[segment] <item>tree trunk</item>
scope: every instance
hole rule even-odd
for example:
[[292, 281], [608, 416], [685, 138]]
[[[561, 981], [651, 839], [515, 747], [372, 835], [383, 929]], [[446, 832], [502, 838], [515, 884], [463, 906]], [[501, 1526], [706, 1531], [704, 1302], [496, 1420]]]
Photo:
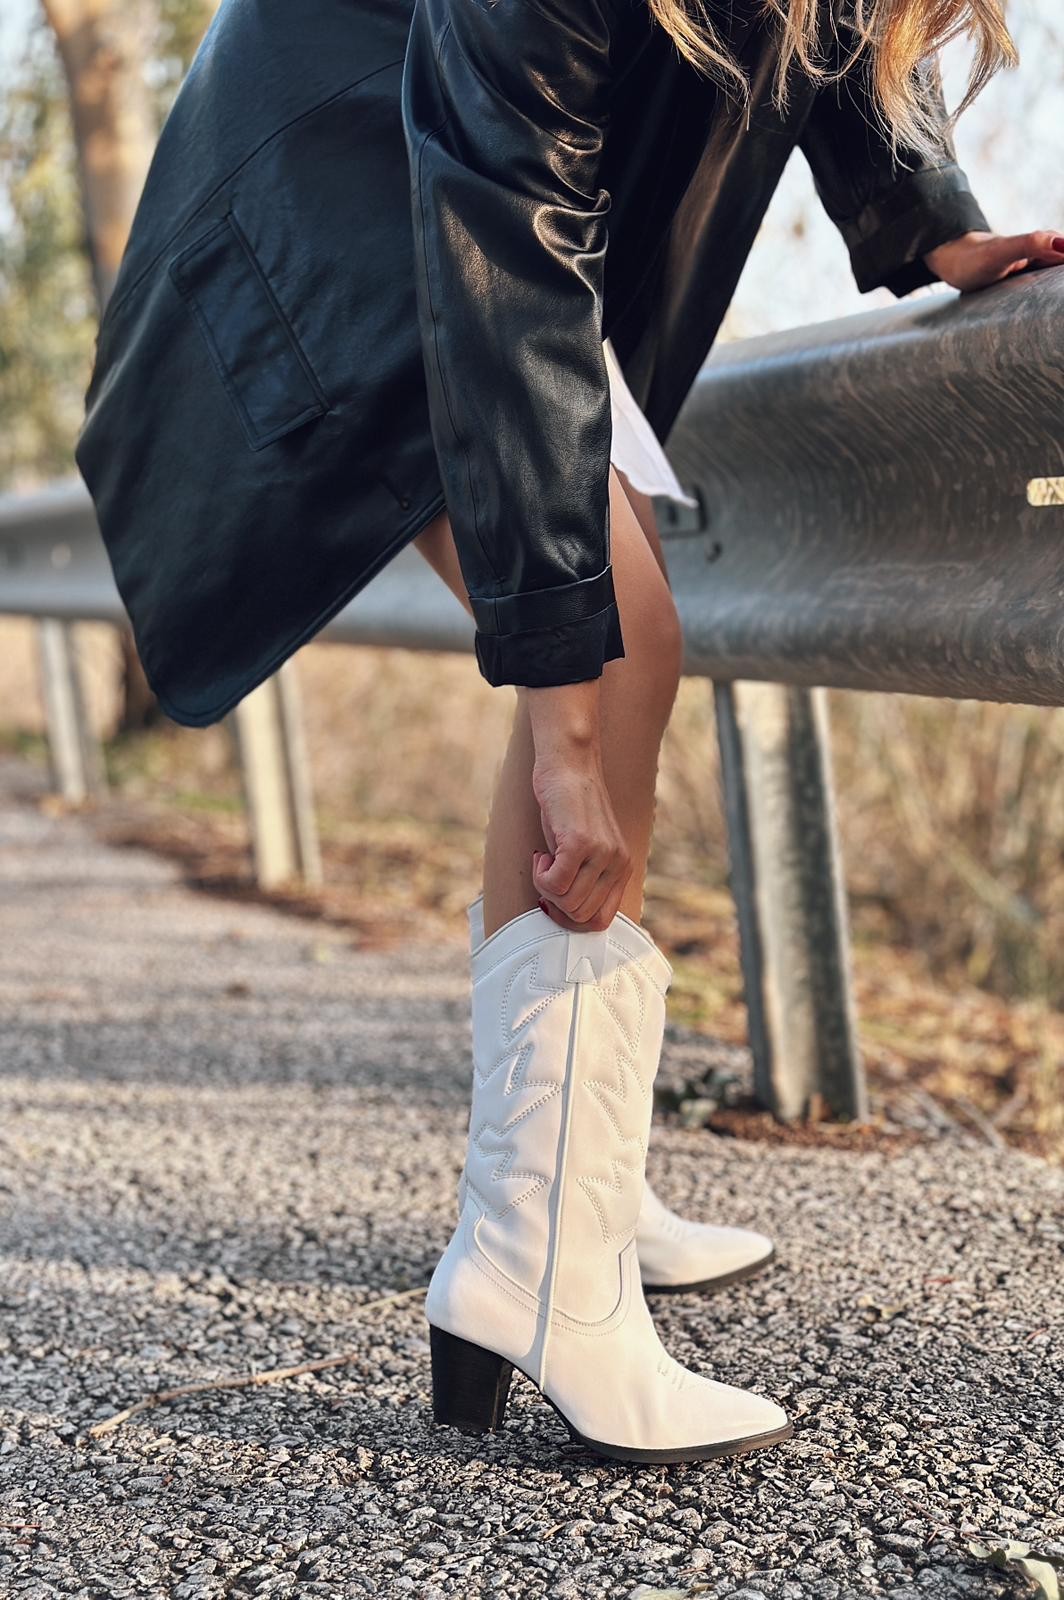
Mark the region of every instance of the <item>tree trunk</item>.
[[[110, 297], [156, 141], [156, 121], [146, 73], [150, 19], [144, 0], [42, 0], [45, 14], [56, 38], [68, 86], [85, 222], [85, 241], [100, 315]], [[120, 730], [143, 728], [159, 720], [161, 714], [142, 667], [128, 626], [119, 630], [122, 656]]]
[[55, 34], [68, 85], [86, 224], [86, 241], [99, 309], [102, 313], [111, 292], [156, 141], [155, 114], [146, 76], [150, 17], [144, 0], [42, 0], [44, 12]]

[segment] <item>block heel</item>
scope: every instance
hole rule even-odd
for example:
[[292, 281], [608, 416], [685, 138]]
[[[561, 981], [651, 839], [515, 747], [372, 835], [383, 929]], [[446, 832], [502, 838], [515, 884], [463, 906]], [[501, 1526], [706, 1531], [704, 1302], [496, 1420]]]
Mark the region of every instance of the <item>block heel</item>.
[[439, 1425], [453, 1426], [465, 1432], [479, 1435], [496, 1430], [502, 1425], [508, 1400], [513, 1370], [512, 1364], [496, 1354], [430, 1325], [430, 1339], [434, 1420]]

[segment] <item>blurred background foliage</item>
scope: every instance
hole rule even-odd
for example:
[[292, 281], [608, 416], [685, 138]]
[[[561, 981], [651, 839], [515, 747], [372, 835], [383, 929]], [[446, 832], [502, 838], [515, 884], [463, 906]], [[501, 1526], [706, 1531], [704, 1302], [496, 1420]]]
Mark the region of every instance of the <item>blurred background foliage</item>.
[[0, 486], [10, 488], [69, 473], [71, 441], [77, 427], [94, 333], [95, 307], [83, 247], [83, 225], [65, 84], [49, 30], [42, 16], [34, 21], [21, 66], [0, 101], [0, 431]]
[[[96, 306], [87, 266], [86, 236], [66, 82], [52, 29], [42, 9], [27, 10], [22, 39], [0, 94], [0, 489], [17, 488], [70, 473], [72, 443], [79, 425], [95, 335]], [[144, 13], [143, 68], [159, 128], [214, 9], [208, 0], [155, 0]]]
[[[1064, 776], [1064, 712], [1020, 707], [832, 692], [836, 776], [865, 1051], [1001, 1118], [1054, 1138], [1064, 1132]], [[431, 911], [462, 938], [461, 910], [478, 886], [481, 827], [511, 713], [510, 694], [489, 689], [469, 660], [313, 645], [300, 655], [312, 755], [335, 915], [357, 895], [362, 922], [408, 929]], [[0, 107], [0, 489], [21, 489], [67, 475], [91, 362], [96, 308], [65, 78], [51, 26], [32, 0], [18, 0], [24, 14], [15, 48], [8, 48]], [[689, 1021], [741, 1041], [745, 1029], [717, 769], [710, 685], [686, 681], [664, 749], [647, 916], [678, 964], [675, 1004]], [[225, 727], [195, 732], [163, 724], [138, 732], [122, 731], [126, 656], [116, 631], [87, 625], [81, 630], [96, 719], [105, 736], [112, 783], [136, 815], [133, 833], [182, 850], [205, 878], [230, 879], [247, 845], [232, 747]], [[1001, 230], [1064, 225], [1059, 152], [1061, 23], [1046, 0], [1012, 21], [1025, 77], [994, 81], [963, 124], [957, 145], [986, 209]], [[804, 164], [794, 161], [771, 209], [721, 337], [744, 336], [877, 303], [855, 292], [840, 241], [820, 212]], [[143, 75], [157, 131], [214, 8], [209, 0], [146, 0], [137, 12]], [[39, 754], [41, 725], [31, 624], [0, 619], [0, 742]], [[967, 68], [959, 56], [945, 77], [954, 104]]]

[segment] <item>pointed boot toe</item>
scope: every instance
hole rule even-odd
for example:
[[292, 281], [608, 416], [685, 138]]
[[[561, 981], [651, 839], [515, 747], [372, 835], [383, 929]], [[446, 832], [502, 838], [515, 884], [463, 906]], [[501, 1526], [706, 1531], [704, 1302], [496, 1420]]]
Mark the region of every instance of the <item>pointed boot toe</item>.
[[668, 1209], [647, 1182], [644, 1189], [637, 1228], [638, 1250], [643, 1287], [647, 1292], [674, 1293], [717, 1290], [742, 1282], [762, 1272], [776, 1257], [772, 1240], [758, 1231], [691, 1221]]

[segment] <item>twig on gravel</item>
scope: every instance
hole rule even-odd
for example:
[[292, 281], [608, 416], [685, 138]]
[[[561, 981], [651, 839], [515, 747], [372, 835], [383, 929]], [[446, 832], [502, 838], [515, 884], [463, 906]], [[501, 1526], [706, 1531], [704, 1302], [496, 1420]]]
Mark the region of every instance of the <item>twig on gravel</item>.
[[1006, 1142], [995, 1124], [988, 1119], [978, 1107], [965, 1097], [959, 1096], [954, 1098], [953, 1103], [974, 1126], [989, 1146], [1003, 1152], [1007, 1147]]
[[1022, 1082], [1019, 1086], [995, 1112], [992, 1119], [994, 1126], [999, 1130], [1007, 1129], [1018, 1112], [1026, 1108], [1030, 1098], [1030, 1088], [1026, 1082]]
[[[96, 1439], [110, 1433], [137, 1414], [175, 1400], [210, 1391], [250, 1387], [282, 1381], [297, 1376], [316, 1373], [343, 1365], [357, 1358], [359, 1351], [347, 1351], [292, 1366], [206, 1380], [156, 1392], [139, 1400], [116, 1414], [89, 1427], [86, 1437]], [[427, 1284], [395, 1293], [370, 1302], [358, 1308], [359, 1315], [426, 1293]]]
[[935, 1125], [938, 1130], [954, 1136], [971, 1137], [958, 1121], [948, 1112], [944, 1106], [919, 1085], [912, 1084], [907, 1086], [906, 1092], [921, 1108]]

